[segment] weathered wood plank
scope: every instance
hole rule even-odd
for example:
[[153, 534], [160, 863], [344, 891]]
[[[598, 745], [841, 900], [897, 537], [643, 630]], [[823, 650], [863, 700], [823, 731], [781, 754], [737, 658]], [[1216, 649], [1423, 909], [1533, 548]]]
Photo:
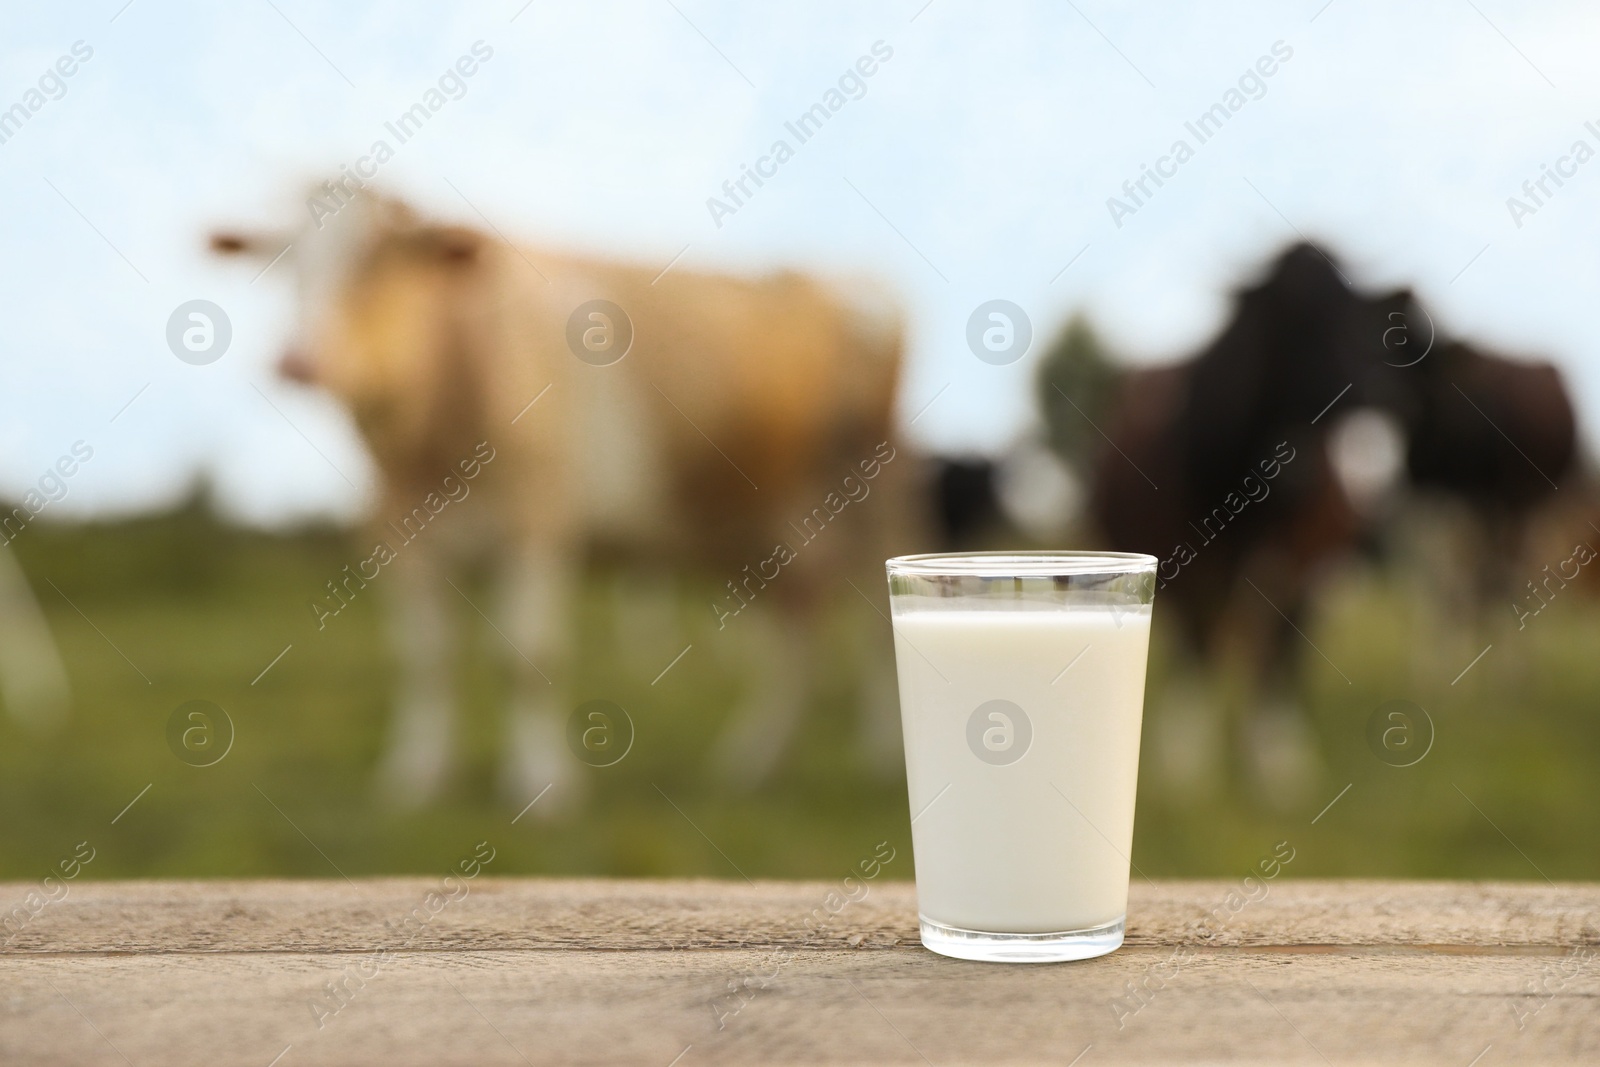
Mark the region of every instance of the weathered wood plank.
[[1600, 978], [1591, 965], [1534, 1013], [1524, 990], [1544, 973], [1548, 959], [1526, 956], [1467, 957], [1371, 950], [1291, 957], [1240, 950], [1209, 953], [1182, 968], [1131, 1018], [1116, 1009], [1127, 988], [1169, 957], [1164, 950], [1136, 949], [1075, 966], [991, 966], [946, 960], [921, 951], [806, 953], [739, 999], [727, 1000], [728, 984], [775, 971], [771, 952], [749, 949], [671, 953], [515, 951], [405, 954], [394, 959], [330, 1014], [324, 983], [338, 980], [347, 960], [307, 954], [34, 958], [0, 963], [0, 1063], [122, 1063], [119, 1052], [135, 1064], [265, 1064], [292, 1045], [280, 1067], [306, 1064], [519, 1063], [668, 1063], [691, 1043], [693, 1059], [681, 1062], [917, 1063], [1065, 1062], [1093, 1044], [1083, 1067], [1102, 1062], [1417, 1062], [1465, 1064], [1491, 1045], [1483, 1063], [1593, 1063], [1600, 1059]]
[[[340, 881], [90, 882], [71, 884], [66, 900], [47, 906], [0, 947], [0, 954], [41, 952], [360, 951], [382, 944], [419, 950], [583, 948], [613, 950], [849, 945], [854, 935], [870, 948], [917, 942], [916, 907], [910, 882], [865, 882], [866, 897], [846, 906], [813, 937], [806, 919], [844, 889], [839, 883], [497, 879], [486, 875], [465, 884], [465, 896], [444, 905], [424, 923], [405, 924], [405, 916], [428, 910], [428, 895], [445, 891], [440, 879], [398, 878]], [[1539, 946], [1600, 945], [1600, 885], [1517, 883], [1282, 880], [1264, 884], [1265, 896], [1251, 902], [1239, 881], [1134, 882], [1130, 893], [1128, 945], [1368, 945]], [[20, 902], [34, 885], [0, 883], [0, 902]]]
[[345, 882], [81, 883], [26, 924], [0, 954], [0, 1063], [217, 1064], [297, 1064], [548, 1063], [747, 1063], [1070, 1063], [1242, 1062], [1249, 1063], [1449, 1063], [1600, 1062], [1600, 949], [1600, 886], [1297, 881], [1283, 879], [1201, 939], [1202, 917], [1227, 898], [1231, 883], [1161, 883], [1135, 888], [1130, 946], [1108, 958], [1076, 964], [995, 966], [943, 959], [917, 947], [910, 885], [876, 881], [865, 899], [844, 907], [809, 948], [798, 930], [834, 887], [827, 884], [498, 880], [482, 878], [416, 930], [405, 951], [380, 954], [399, 920], [438, 883], [418, 878]]

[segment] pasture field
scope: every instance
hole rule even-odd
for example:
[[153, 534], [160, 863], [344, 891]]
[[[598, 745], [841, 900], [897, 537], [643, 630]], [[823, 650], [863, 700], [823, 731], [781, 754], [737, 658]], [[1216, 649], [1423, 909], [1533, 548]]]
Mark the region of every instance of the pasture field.
[[[58, 730], [41, 735], [0, 714], [0, 879], [39, 879], [86, 841], [95, 849], [83, 877], [324, 877], [443, 872], [487, 840], [496, 851], [490, 874], [840, 878], [885, 839], [899, 850], [888, 876], [912, 875], [904, 780], [875, 773], [856, 752], [853, 683], [862, 655], [889, 655], [887, 624], [847, 586], [831, 611], [825, 660], [839, 667], [818, 680], [814, 709], [778, 775], [749, 795], [719, 782], [708, 754], [744, 683], [737, 634], [715, 630], [711, 582], [657, 605], [650, 623], [618, 619], [615, 579], [591, 578], [575, 623], [582, 638], [576, 698], [608, 697], [628, 710], [637, 728], [632, 751], [613, 767], [583, 769], [591, 788], [584, 809], [562, 820], [521, 817], [493, 791], [500, 682], [490, 643], [500, 639], [463, 603], [472, 645], [465, 661], [464, 769], [439, 805], [408, 814], [379, 806], [369, 786], [389, 690], [378, 597], [368, 590], [318, 632], [306, 602], [359, 553], [353, 534], [329, 530], [280, 536], [226, 527], [197, 504], [167, 515], [102, 525], [32, 525], [11, 545], [40, 597], [72, 677], [74, 713]], [[1293, 845], [1292, 875], [1597, 880], [1600, 869], [1600, 604], [1559, 600], [1518, 631], [1509, 605], [1468, 629], [1378, 574], [1362, 571], [1341, 579], [1309, 628], [1304, 693], [1322, 765], [1300, 800], [1268, 802], [1235, 771], [1178, 780], [1165, 756], [1190, 744], [1168, 729], [1169, 642], [1157, 623], [1133, 861], [1146, 877], [1243, 875], [1280, 840]], [[187, 766], [167, 746], [171, 711], [193, 698], [221, 704], [236, 725], [232, 749], [213, 767]], [[1368, 717], [1393, 698], [1426, 708], [1436, 736], [1420, 763], [1396, 768], [1379, 760], [1368, 743]], [[685, 644], [692, 649], [652, 684]], [[1483, 646], [1493, 647], [1452, 684]], [[882, 583], [864, 588], [882, 603]]]

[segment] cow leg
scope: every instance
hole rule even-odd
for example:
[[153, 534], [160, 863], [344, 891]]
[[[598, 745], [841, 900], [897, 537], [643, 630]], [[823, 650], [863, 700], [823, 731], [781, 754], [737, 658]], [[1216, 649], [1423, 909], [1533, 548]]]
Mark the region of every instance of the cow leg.
[[715, 747], [714, 762], [721, 774], [738, 788], [753, 789], [768, 779], [783, 757], [808, 701], [813, 639], [812, 612], [794, 603], [755, 604], [728, 624], [733, 636], [747, 643], [746, 669], [752, 684]]
[[1220, 661], [1218, 633], [1224, 628], [1223, 597], [1214, 574], [1204, 569], [1209, 560], [1178, 576], [1168, 591], [1156, 593], [1157, 611], [1152, 641], [1165, 645], [1166, 670], [1159, 679], [1151, 675], [1145, 730], [1151, 764], [1155, 772], [1150, 786], [1183, 803], [1220, 792], [1228, 770], [1229, 714], [1215, 664]]
[[898, 690], [898, 679], [895, 671], [892, 650], [874, 648], [863, 668], [860, 697], [862, 704], [862, 748], [872, 773], [885, 780], [896, 779], [904, 775], [904, 749]]
[[383, 798], [399, 807], [421, 807], [436, 797], [444, 784], [455, 754], [454, 700], [451, 675], [456, 633], [455, 605], [440, 560], [431, 557], [420, 544], [400, 555], [390, 566], [383, 589], [388, 602], [387, 621], [388, 636], [399, 676], [394, 708], [378, 768], [378, 787]]
[[1205, 661], [1193, 650], [1186, 647], [1172, 656], [1162, 687], [1146, 704], [1150, 709], [1145, 729], [1152, 763], [1156, 771], [1152, 788], [1165, 791], [1171, 798], [1185, 802], [1215, 796], [1221, 788], [1225, 770], [1227, 741], [1226, 710], [1219, 696], [1213, 672], [1207, 670]]
[[499, 787], [505, 800], [519, 809], [539, 798], [529, 814], [550, 820], [581, 801], [583, 781], [575, 758], [566, 745], [570, 644], [567, 638], [571, 600], [578, 579], [573, 555], [542, 547], [524, 549], [508, 557], [499, 568], [499, 596], [494, 610], [496, 635], [492, 637], [512, 682]]
[[1283, 811], [1304, 806], [1314, 795], [1323, 773], [1318, 741], [1298, 692], [1305, 664], [1300, 633], [1307, 628], [1303, 601], [1284, 597], [1281, 606], [1287, 617], [1260, 615], [1262, 637], [1254, 643], [1247, 677], [1251, 685], [1243, 726], [1242, 747], [1250, 779], [1267, 803]]
[[848, 593], [847, 647], [856, 650], [857, 694], [859, 713], [857, 747], [869, 772], [880, 779], [889, 780], [902, 776], [904, 771], [904, 753], [897, 677], [891, 626], [884, 620], [889, 608], [887, 596], [880, 592], [881, 582], [866, 588], [883, 598], [869, 608], [855, 592]]
[[616, 651], [632, 673], [652, 680], [689, 642], [681, 616], [679, 587], [673, 575], [657, 568], [636, 568], [619, 570], [611, 579], [612, 638]]
[[[841, 563], [863, 563], [859, 589], [838, 592], [852, 608], [851, 616], [866, 628], [852, 643], [862, 654], [859, 686], [861, 746], [869, 772], [884, 780], [903, 779], [905, 769], [902, 725], [892, 629], [889, 623], [890, 605], [884, 580], [883, 561], [913, 551], [923, 551], [931, 547], [919, 543], [925, 535], [919, 513], [924, 501], [914, 478], [913, 460], [908, 457], [881, 469], [871, 496], [860, 503], [861, 512], [849, 517], [855, 544]], [[860, 601], [864, 595], [876, 610], [868, 610]], [[867, 454], [864, 445], [858, 454]]]

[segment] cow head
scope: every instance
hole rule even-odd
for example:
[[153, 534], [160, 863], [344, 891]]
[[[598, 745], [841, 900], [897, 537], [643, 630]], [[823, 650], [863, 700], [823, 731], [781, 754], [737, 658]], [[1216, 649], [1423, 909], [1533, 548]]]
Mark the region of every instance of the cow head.
[[[463, 289], [471, 285], [481, 246], [480, 235], [469, 230], [424, 222], [404, 203], [363, 191], [342, 197], [336, 209], [311, 212], [301, 227], [279, 231], [216, 230], [210, 237], [210, 249], [219, 255], [250, 256], [275, 272], [290, 271], [296, 290], [295, 323], [277, 368], [283, 377], [325, 388], [346, 404], [369, 439], [420, 433], [429, 416], [429, 401], [436, 395], [448, 353], [464, 314]], [[316, 190], [309, 202], [323, 209], [330, 202], [326, 190]]]

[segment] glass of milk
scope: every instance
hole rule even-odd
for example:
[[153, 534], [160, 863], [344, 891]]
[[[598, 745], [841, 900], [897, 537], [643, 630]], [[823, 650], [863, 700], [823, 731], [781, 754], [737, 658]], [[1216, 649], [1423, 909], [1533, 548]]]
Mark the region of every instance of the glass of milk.
[[922, 944], [936, 952], [957, 958], [996, 961], [1057, 961], [1089, 958], [1111, 952], [1123, 942], [1147, 654], [1157, 560], [1149, 555], [1101, 552], [1009, 552], [907, 556], [887, 561], [905, 748]]

